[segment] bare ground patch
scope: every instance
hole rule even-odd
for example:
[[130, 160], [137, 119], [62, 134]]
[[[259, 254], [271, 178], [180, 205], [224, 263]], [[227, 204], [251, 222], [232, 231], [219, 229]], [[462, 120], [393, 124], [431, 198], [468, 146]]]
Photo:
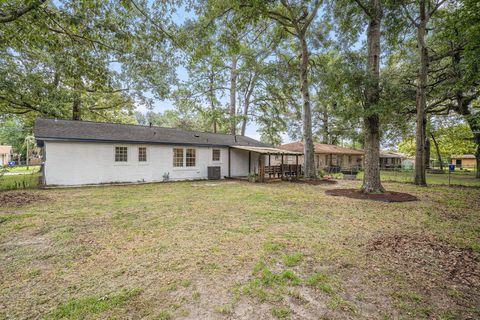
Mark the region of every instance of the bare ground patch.
[[17, 192], [4, 192], [0, 193], [0, 206], [6, 206], [17, 207], [26, 205], [34, 203], [46, 201], [51, 199], [51, 198], [41, 194], [33, 192], [23, 191], [19, 191], [21, 192], [15, 191]]
[[438, 310], [447, 309], [451, 312], [450, 316], [462, 318], [474, 318], [480, 315], [480, 263], [480, 253], [468, 248], [462, 248], [445, 242], [431, 235], [417, 234], [408, 235], [404, 234], [378, 236], [367, 245], [367, 255], [371, 258], [380, 258], [381, 263], [389, 271], [405, 280], [407, 287], [414, 288], [414, 291], [408, 290], [401, 290], [393, 293], [393, 296], [403, 301], [408, 300], [410, 304], [416, 304], [419, 309], [423, 305], [423, 316], [432, 317], [433, 309], [437, 309], [435, 313], [439, 314]]
[[366, 200], [370, 200], [386, 202], [401, 202], [416, 201], [419, 199], [412, 195], [406, 193], [394, 192], [391, 191], [383, 193], [365, 193], [360, 190], [356, 189], [334, 189], [330, 190], [326, 190], [325, 193], [332, 196], [339, 196], [356, 199]]
[[[422, 236], [395, 235], [391, 236], [383, 236], [375, 239], [367, 248], [386, 258], [392, 263], [412, 269], [417, 273], [423, 273], [431, 276], [433, 268], [445, 276], [440, 280], [452, 282], [458, 285], [480, 288], [480, 253], [467, 248], [460, 248], [449, 244], [437, 239], [432, 236]], [[437, 280], [432, 277], [432, 281]]]
[[291, 180], [291, 182], [296, 183], [314, 185], [332, 185], [337, 183], [337, 181], [336, 180], [328, 179], [293, 179], [295, 180]]

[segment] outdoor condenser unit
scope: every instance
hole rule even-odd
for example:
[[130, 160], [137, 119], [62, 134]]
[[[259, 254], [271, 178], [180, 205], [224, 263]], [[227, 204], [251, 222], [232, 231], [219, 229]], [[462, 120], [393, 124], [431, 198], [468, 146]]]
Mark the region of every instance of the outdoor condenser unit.
[[219, 180], [221, 177], [221, 167], [219, 166], [209, 166], [208, 169], [208, 179], [211, 180]]

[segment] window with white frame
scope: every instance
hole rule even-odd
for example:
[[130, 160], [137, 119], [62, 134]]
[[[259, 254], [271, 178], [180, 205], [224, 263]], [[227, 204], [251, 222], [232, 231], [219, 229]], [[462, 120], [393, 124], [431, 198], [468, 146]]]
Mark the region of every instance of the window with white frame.
[[115, 147], [115, 162], [127, 162], [128, 160], [128, 148], [126, 147]]
[[139, 147], [138, 150], [138, 161], [141, 162], [146, 162], [147, 160], [147, 148], [145, 147]]
[[195, 167], [196, 165], [196, 150], [192, 148], [187, 148], [186, 151], [186, 167]]
[[220, 149], [213, 149], [212, 152], [212, 161], [220, 161]]
[[184, 152], [183, 148], [173, 148], [173, 167], [183, 167], [183, 164]]

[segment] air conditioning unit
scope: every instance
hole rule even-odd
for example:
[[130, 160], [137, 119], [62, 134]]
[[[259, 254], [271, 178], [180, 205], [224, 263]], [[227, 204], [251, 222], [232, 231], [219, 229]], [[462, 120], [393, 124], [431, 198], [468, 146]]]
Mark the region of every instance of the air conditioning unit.
[[219, 166], [209, 166], [208, 169], [208, 179], [211, 180], [217, 180], [221, 179], [221, 167]]

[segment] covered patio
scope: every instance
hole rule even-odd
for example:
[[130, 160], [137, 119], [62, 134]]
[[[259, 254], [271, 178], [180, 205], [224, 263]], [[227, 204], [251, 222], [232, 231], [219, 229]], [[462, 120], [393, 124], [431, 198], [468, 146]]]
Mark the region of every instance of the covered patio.
[[[276, 148], [266, 147], [240, 146], [233, 146], [229, 148], [228, 165], [229, 163], [229, 178], [247, 178], [252, 175], [256, 175], [258, 177], [258, 181], [262, 182], [266, 179], [270, 179], [277, 178], [275, 179], [297, 178], [302, 174], [302, 167], [299, 163], [299, 156], [303, 156], [303, 153], [294, 151], [284, 150]], [[236, 150], [246, 152], [248, 152], [248, 176], [246, 177], [241, 177], [232, 175], [231, 164], [231, 154], [232, 150]], [[284, 156], [295, 156], [295, 164], [286, 164], [284, 161]], [[272, 156], [280, 156], [281, 159], [280, 164], [272, 165]]]

